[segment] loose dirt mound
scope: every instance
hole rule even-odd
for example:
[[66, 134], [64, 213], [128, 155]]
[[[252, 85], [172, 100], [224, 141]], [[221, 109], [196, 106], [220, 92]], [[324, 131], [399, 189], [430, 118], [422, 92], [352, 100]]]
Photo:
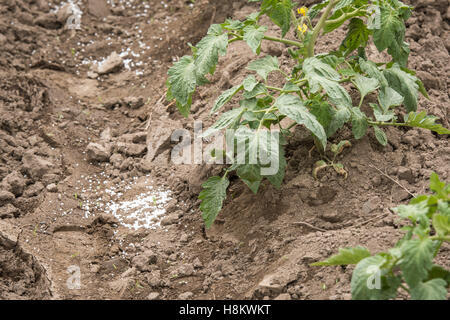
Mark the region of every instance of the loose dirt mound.
[[[338, 158], [349, 171], [346, 180], [331, 171], [322, 173], [319, 180], [312, 179], [311, 168], [320, 155], [309, 151], [314, 143], [301, 128], [297, 128], [287, 147], [288, 168], [282, 189], [278, 191], [265, 184], [255, 196], [240, 182], [232, 177], [228, 200], [215, 225], [209, 230], [204, 230], [197, 197], [202, 182], [222, 168], [208, 165], [174, 165], [170, 158], [172, 130], [182, 128], [192, 131], [195, 120], [202, 120], [204, 127], [216, 120], [208, 115], [212, 104], [221, 91], [241, 82], [248, 73], [244, 67], [254, 56], [245, 44], [234, 42], [208, 85], [194, 95], [193, 115], [186, 119], [164, 100], [166, 73], [173, 61], [189, 51], [188, 42], [196, 43], [205, 33], [211, 22], [220, 22], [229, 17], [242, 19], [254, 10], [242, 1], [131, 1], [110, 3], [104, 0], [72, 1], [81, 11], [80, 29], [67, 29], [66, 22], [71, 6], [61, 2], [9, 0], [0, 4], [0, 221], [22, 232], [18, 242], [0, 242], [0, 298], [130, 299], [235, 298], [349, 299], [351, 268], [313, 268], [308, 264], [329, 256], [342, 246], [365, 245], [373, 252], [388, 248], [399, 238], [401, 224], [389, 209], [410, 199], [412, 194], [427, 192], [427, 179], [434, 170], [446, 181], [450, 178], [450, 146], [447, 136], [437, 136], [422, 130], [388, 129], [389, 146], [381, 149], [373, 136], [352, 141], [350, 128], [344, 128], [335, 139], [350, 139], [353, 145]], [[430, 95], [430, 100], [422, 99], [418, 108], [440, 117], [444, 125], [449, 126], [450, 101], [448, 90], [450, 76], [449, 57], [450, 41], [448, 1], [413, 1], [417, 9], [408, 23], [407, 40], [411, 45], [410, 68], [417, 70]], [[263, 44], [261, 53], [277, 56], [286, 70], [289, 66], [286, 49], [283, 45]], [[337, 47], [343, 34], [334, 32], [319, 45], [318, 52]], [[74, 266], [79, 268], [81, 287], [75, 290], [66, 286]], [[449, 266], [449, 246], [443, 246], [441, 264]], [[382, 59], [373, 46], [369, 53], [373, 59]], [[279, 30], [271, 26], [270, 33], [278, 36]], [[401, 182], [402, 188], [385, 175]]]

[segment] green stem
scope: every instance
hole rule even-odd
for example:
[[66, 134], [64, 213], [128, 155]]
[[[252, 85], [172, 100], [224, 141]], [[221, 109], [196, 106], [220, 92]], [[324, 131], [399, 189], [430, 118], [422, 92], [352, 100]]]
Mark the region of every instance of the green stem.
[[267, 89], [272, 90], [279, 91], [281, 93], [292, 93], [299, 92], [299, 90], [284, 90], [281, 88], [269, 86], [266, 85], [266, 87]]
[[330, 0], [330, 1], [324, 12], [316, 25], [313, 30], [311, 38], [308, 44], [307, 51], [307, 57], [312, 57], [314, 56], [314, 52], [315, 44], [320, 33], [320, 32], [325, 25], [327, 19], [331, 11], [335, 6], [336, 5], [338, 0]]
[[405, 123], [395, 123], [376, 121], [372, 121], [368, 120], [368, 124], [378, 126], [395, 126], [399, 127], [404, 126], [410, 126], [409, 124]]
[[450, 240], [450, 236], [445, 237], [437, 236], [433, 236], [429, 238], [432, 240], [445, 241], [449, 242]]
[[360, 9], [355, 9], [354, 11], [347, 13], [345, 13], [338, 18], [333, 20], [329, 20], [325, 22], [325, 26], [342, 23], [348, 19], [353, 17], [358, 16], [365, 15], [366, 13], [366, 11], [362, 9], [358, 8]]
[[303, 47], [303, 44], [297, 41], [285, 39], [268, 36], [264, 36], [263, 39], [271, 41], [283, 43], [289, 45], [295, 46], [301, 48]]

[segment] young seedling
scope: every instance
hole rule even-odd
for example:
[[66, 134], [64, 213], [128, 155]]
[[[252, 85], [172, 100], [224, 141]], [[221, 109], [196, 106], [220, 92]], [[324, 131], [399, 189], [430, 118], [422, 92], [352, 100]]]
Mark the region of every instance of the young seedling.
[[[200, 207], [206, 227], [210, 227], [223, 206], [229, 184], [228, 175], [234, 172], [255, 194], [265, 178], [278, 189], [281, 185], [285, 174], [286, 160], [283, 146], [289, 128], [283, 128], [281, 122], [286, 117], [309, 130], [319, 150], [325, 151], [329, 139], [343, 126], [350, 124], [355, 139], [361, 139], [371, 129], [381, 145], [386, 146], [389, 140], [382, 128], [388, 126], [425, 128], [440, 134], [450, 134], [449, 130], [436, 123], [436, 118], [417, 111], [419, 93], [427, 97], [423, 84], [407, 66], [409, 46], [405, 41], [405, 22], [411, 14], [411, 7], [398, 0], [325, 0], [310, 7], [295, 8], [292, 0], [249, 0], [261, 3], [260, 10], [251, 14], [243, 21], [227, 19], [224, 23], [211, 25], [205, 37], [195, 46], [191, 45], [192, 55], [183, 56], [168, 70], [167, 99], [175, 103], [181, 114], [188, 118], [197, 87], [209, 83], [206, 75], [214, 73], [220, 57], [225, 55], [229, 44], [238, 41], [246, 42], [255, 55], [260, 55], [262, 41], [282, 42], [287, 48], [294, 66], [290, 71], [281, 66], [277, 57], [266, 55], [250, 62], [246, 68], [251, 72], [242, 82], [223, 92], [214, 103], [210, 114], [216, 114], [235, 97], [239, 97], [239, 104], [234, 108], [222, 114], [216, 123], [204, 133], [204, 137], [218, 130], [235, 129], [230, 139], [244, 146], [245, 158], [253, 161], [239, 161], [236, 150], [226, 155], [234, 161], [222, 176], [213, 176], [205, 182], [199, 197], [202, 201]], [[339, 28], [346, 28], [347, 32], [338, 49], [330, 52], [316, 52], [316, 43], [320, 37]], [[366, 54], [366, 47], [373, 42], [379, 52], [387, 51], [391, 61], [379, 62], [370, 61]], [[281, 38], [267, 35], [268, 28], [260, 23], [262, 15], [267, 15], [281, 30]], [[261, 156], [261, 151], [278, 160], [278, 170], [275, 174], [262, 172], [266, 163]], [[278, 127], [281, 133], [276, 147], [271, 147], [273, 135], [266, 135], [267, 131]], [[280, 86], [271, 83], [272, 73], [277, 73], [284, 77], [284, 84]], [[342, 165], [332, 162], [325, 162], [326, 166], [331, 166], [345, 177], [346, 173]], [[354, 104], [348, 90], [359, 92], [359, 100]], [[369, 94], [375, 103], [367, 103], [366, 98]]]
[[402, 205], [393, 209], [401, 218], [409, 220], [410, 224], [402, 228], [406, 233], [397, 243], [395, 247], [387, 251], [372, 255], [366, 248], [360, 247], [340, 249], [338, 254], [331, 257], [324, 261], [314, 263], [313, 266], [330, 266], [356, 264], [351, 281], [351, 290], [353, 299], [373, 300], [392, 299], [396, 297], [400, 288], [409, 295], [412, 300], [446, 300], [450, 283], [450, 271], [441, 266], [434, 263], [434, 259], [438, 254], [443, 243], [450, 242], [450, 185], [440, 181], [436, 173], [432, 173], [430, 181], [430, 189], [434, 191], [432, 195], [422, 195], [412, 199], [408, 205]]

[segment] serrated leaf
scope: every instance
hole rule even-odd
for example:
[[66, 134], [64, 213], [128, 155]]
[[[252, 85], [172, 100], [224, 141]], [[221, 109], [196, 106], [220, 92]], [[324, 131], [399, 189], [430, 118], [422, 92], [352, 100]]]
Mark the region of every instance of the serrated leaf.
[[434, 172], [433, 171], [430, 177], [430, 189], [440, 196], [441, 197], [445, 199], [446, 198], [445, 187], [446, 186], [445, 182], [441, 182], [438, 175]]
[[328, 96], [333, 103], [339, 107], [345, 107], [350, 108], [352, 104], [351, 98], [347, 91], [338, 83], [340, 77], [339, 73], [328, 64], [315, 57], [305, 59], [303, 66], [303, 70], [310, 87], [312, 93], [318, 92], [321, 86], [325, 90]]
[[351, 283], [352, 300], [387, 300], [395, 297], [401, 281], [398, 277], [394, 277], [383, 274], [382, 266], [386, 262], [385, 258], [379, 255], [368, 257], [360, 261], [356, 266], [353, 272]]
[[387, 137], [384, 131], [377, 126], [373, 126], [374, 130], [375, 136], [377, 140], [382, 146], [386, 146], [388, 142]]
[[444, 237], [449, 234], [450, 234], [450, 216], [438, 214], [434, 214], [432, 218], [432, 224], [436, 231], [439, 236]]
[[366, 42], [367, 43], [370, 32], [367, 28], [366, 24], [361, 19], [357, 18], [352, 18], [348, 26], [348, 30], [345, 38], [342, 42], [340, 48], [341, 51], [344, 51], [344, 55], [348, 55], [359, 47], [365, 47]]
[[311, 264], [313, 266], [323, 266], [344, 265], [357, 264], [358, 262], [367, 257], [371, 256], [370, 252], [366, 248], [358, 246], [353, 248], [340, 248], [338, 254], [332, 256], [324, 261], [318, 262]]
[[236, 93], [237, 93], [243, 89], [243, 85], [239, 85], [231, 88], [223, 92], [216, 100], [212, 109], [211, 108], [210, 114], [212, 114], [216, 112], [232, 99]]
[[266, 13], [276, 25], [280, 27], [282, 31], [282, 38], [286, 35], [290, 28], [291, 22], [291, 12], [293, 5], [291, 0], [264, 0], [261, 9], [265, 11]]
[[243, 86], [245, 90], [246, 91], [251, 92], [255, 87], [258, 83], [258, 82], [254, 76], [255, 75], [250, 75], [246, 77], [243, 82]]
[[266, 86], [262, 83], [258, 83], [253, 89], [252, 91], [245, 91], [243, 95], [246, 100], [248, 100], [256, 97], [259, 95], [268, 93]]
[[355, 138], [355, 139], [359, 139], [363, 137], [366, 133], [368, 128], [368, 123], [365, 115], [360, 110], [360, 109], [356, 107], [352, 109], [352, 131]]
[[328, 5], [329, 1], [330, 0], [325, 0], [321, 2], [312, 6], [308, 11], [307, 14], [311, 20], [315, 18], [320, 12], [320, 11]]
[[360, 91], [361, 97], [365, 97], [368, 94], [378, 89], [379, 85], [379, 83], [377, 79], [373, 78], [369, 78], [359, 75], [357, 75], [354, 79], [354, 83], [358, 90]]
[[429, 209], [428, 210], [428, 206], [427, 202], [422, 201], [414, 204], [402, 205], [399, 206], [395, 208], [393, 208], [393, 211], [397, 213], [400, 217], [411, 220], [414, 224], [415, 223], [419, 221], [424, 221], [428, 220], [427, 214]]
[[200, 209], [203, 213], [202, 216], [205, 222], [206, 228], [208, 228], [212, 225], [218, 214], [222, 208], [223, 202], [226, 197], [226, 191], [229, 185], [229, 179], [223, 178], [216, 176], [214, 176], [209, 178], [206, 182], [202, 184], [203, 190], [200, 192], [199, 197], [202, 201], [200, 205]]
[[197, 51], [195, 55], [195, 59], [196, 73], [198, 77], [202, 77], [208, 73], [213, 74], [216, 66], [218, 62], [219, 55], [225, 55], [228, 44], [228, 34], [223, 32], [223, 28], [219, 24], [211, 25], [206, 36], [196, 45]]
[[434, 244], [432, 240], [428, 238], [421, 239], [413, 239], [403, 242], [401, 246], [402, 258], [398, 264], [402, 270], [405, 280], [411, 288], [415, 286], [427, 277], [429, 269], [431, 270], [434, 251]]
[[387, 111], [390, 107], [394, 106], [398, 106], [402, 104], [404, 100], [404, 98], [397, 92], [393, 89], [389, 87], [384, 87], [386, 88], [381, 89], [379, 93], [378, 100], [384, 111]]
[[264, 36], [264, 34], [267, 30], [267, 27], [264, 26], [250, 25], [243, 29], [244, 33], [243, 39], [249, 46], [255, 54], [259, 54], [260, 52], [261, 42]]
[[260, 171], [261, 173], [261, 168], [259, 165], [255, 164], [245, 164], [241, 165], [237, 168], [236, 173], [244, 182], [251, 190], [254, 194], [256, 194], [259, 188], [262, 178]]
[[242, 115], [245, 111], [245, 108], [241, 107], [240, 108], [236, 108], [222, 114], [218, 120], [209, 128], [205, 131], [203, 132], [202, 137], [207, 137], [217, 131], [225, 128], [232, 127], [233, 127], [234, 124], [238, 124], [240, 120]]
[[421, 282], [416, 285], [410, 289], [411, 299], [414, 300], [446, 300], [447, 295], [446, 282], [442, 279], [433, 279], [426, 282]]
[[393, 88], [396, 92], [402, 95], [404, 99], [404, 104], [408, 112], [416, 111], [417, 107], [418, 94], [418, 90], [419, 86], [416, 84], [417, 78], [414, 76], [405, 72], [398, 67], [395, 63], [390, 69], [386, 69], [382, 72], [384, 76], [388, 82], [389, 86]]
[[340, 108], [334, 113], [331, 121], [327, 129], [327, 136], [330, 137], [339, 129], [342, 128], [345, 123], [350, 120], [351, 116], [351, 112], [346, 108]]
[[279, 70], [279, 65], [278, 60], [276, 57], [270, 56], [266, 56], [266, 57], [254, 61], [250, 63], [247, 69], [252, 71], [256, 71], [258, 75], [260, 75], [266, 82], [268, 74], [273, 71]]
[[371, 103], [368, 104], [373, 108], [375, 119], [378, 121], [384, 122], [389, 121], [395, 117], [395, 115], [393, 111], [391, 110], [385, 110], [377, 104]]
[[187, 117], [189, 114], [192, 95], [195, 90], [197, 82], [195, 62], [193, 56], [184, 56], [170, 68], [168, 72], [168, 82], [169, 86], [170, 96], [176, 99], [178, 108], [183, 115], [183, 116]]
[[279, 154], [279, 160], [278, 165], [279, 163], [279, 168], [276, 174], [272, 175], [267, 175], [265, 176], [269, 181], [276, 189], [280, 189], [282, 183], [284, 178], [287, 164], [283, 147], [282, 147], [280, 143]]
[[385, 87], [389, 85], [383, 73], [377, 66], [374, 62], [370, 61], [367, 61], [361, 58], [359, 60], [359, 64], [361, 68], [362, 71], [366, 73], [369, 77], [377, 79], [379, 82], [381, 87]]
[[374, 43], [379, 51], [381, 52], [387, 48], [389, 53], [394, 59], [394, 61], [399, 63], [403, 66], [405, 66], [409, 52], [409, 48], [404, 44], [405, 26], [402, 18], [399, 16], [397, 11], [388, 6], [380, 6], [380, 27], [373, 30], [373, 37]]
[[283, 91], [288, 92], [297, 92], [301, 90], [299, 86], [291, 82], [286, 82], [283, 88]]
[[439, 134], [450, 134], [450, 130], [434, 122], [438, 119], [437, 118], [433, 116], [428, 116], [425, 111], [423, 111], [418, 113], [414, 112], [410, 112], [405, 118], [405, 122], [408, 126], [428, 129], [435, 132]]
[[428, 274], [428, 276], [426, 280], [439, 279], [439, 278], [444, 280], [446, 283], [446, 287], [449, 287], [450, 285], [450, 271], [449, 271], [438, 265], [433, 265], [431, 269]]
[[279, 97], [276, 99], [274, 106], [278, 108], [280, 113], [287, 116], [299, 124], [303, 125], [317, 137], [321, 143], [324, 149], [325, 149], [327, 142], [327, 137], [323, 127], [317, 120], [314, 115], [310, 113], [301, 100], [296, 96], [287, 94]]
[[[333, 118], [335, 111], [332, 107], [331, 105], [326, 102], [322, 101], [316, 101], [314, 100], [309, 107], [310, 109], [311, 114], [313, 114], [316, 118], [319, 123], [323, 126], [326, 132]], [[327, 136], [329, 137], [328, 133]]]

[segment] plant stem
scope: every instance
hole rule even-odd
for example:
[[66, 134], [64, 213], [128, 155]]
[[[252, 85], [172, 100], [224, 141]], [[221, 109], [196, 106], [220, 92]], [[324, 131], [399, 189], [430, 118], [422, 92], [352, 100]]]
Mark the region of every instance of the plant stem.
[[290, 93], [299, 92], [299, 90], [284, 90], [281, 88], [269, 86], [266, 85], [266, 88], [272, 90], [278, 91], [282, 93]]
[[381, 126], [395, 126], [399, 127], [404, 126], [410, 126], [409, 124], [405, 123], [393, 123], [377, 121], [373, 121], [367, 120], [368, 124], [372, 125]]
[[301, 48], [303, 47], [302, 43], [301, 43], [297, 41], [285, 39], [268, 36], [264, 36], [263, 39], [271, 41], [283, 43], [289, 45], [295, 46]]
[[307, 48], [307, 57], [313, 57], [314, 55], [314, 47], [320, 32], [325, 25], [327, 19], [331, 11], [335, 6], [336, 5], [338, 0], [330, 0], [330, 1], [324, 12], [315, 27], [314, 27], [312, 35]]
[[346, 20], [353, 17], [363, 15], [367, 12], [366, 11], [361, 9], [355, 9], [354, 11], [347, 13], [345, 13], [338, 18], [333, 20], [329, 20], [325, 22], [325, 26], [329, 25], [342, 23]]

